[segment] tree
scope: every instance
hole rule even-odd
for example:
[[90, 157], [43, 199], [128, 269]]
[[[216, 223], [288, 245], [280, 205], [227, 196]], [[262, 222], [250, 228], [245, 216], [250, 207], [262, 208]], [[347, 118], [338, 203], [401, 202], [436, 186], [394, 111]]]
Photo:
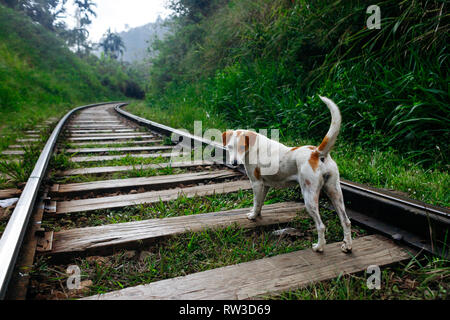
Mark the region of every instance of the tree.
[[86, 27], [92, 23], [92, 17], [96, 17], [97, 15], [93, 7], [97, 6], [93, 1], [89, 0], [75, 0], [74, 3], [76, 6], [75, 16], [76, 22], [76, 26], [72, 29], [69, 30], [65, 28], [59, 32], [60, 36], [64, 39], [69, 47], [76, 51], [77, 55], [81, 57], [88, 55], [92, 49], [92, 44], [88, 40], [89, 36], [89, 32]]
[[185, 24], [198, 23], [204, 18], [208, 16], [213, 12], [220, 6], [228, 2], [230, 0], [169, 0], [168, 5], [169, 9], [173, 10], [176, 14], [184, 18], [182, 22]]
[[69, 46], [75, 45], [77, 54], [81, 56], [89, 54], [92, 48], [89, 42], [88, 43], [89, 32], [86, 27], [92, 23], [91, 17], [97, 17], [97, 15], [93, 8], [97, 6], [93, 1], [89, 0], [75, 0], [74, 3], [77, 7], [75, 16], [77, 21], [76, 27], [69, 32], [68, 41]]
[[97, 17], [97, 15], [93, 8], [97, 6], [93, 1], [89, 0], [75, 0], [74, 3], [77, 7], [77, 11], [79, 12], [79, 22], [80, 26], [86, 26], [91, 24], [92, 22], [91, 18], [93, 17]]
[[13, 9], [24, 12], [27, 15], [32, 19], [48, 29], [54, 31], [64, 26], [64, 24], [55, 22], [56, 20], [63, 17], [66, 11], [65, 6], [68, 0], [0, 0], [0, 2]]
[[105, 34], [103, 39], [104, 40], [100, 42], [99, 46], [102, 48], [105, 55], [109, 56], [114, 59], [116, 60], [120, 57], [118, 56], [123, 56], [124, 50], [125, 50], [125, 46], [123, 41], [121, 37], [116, 33], [111, 32], [110, 27]]

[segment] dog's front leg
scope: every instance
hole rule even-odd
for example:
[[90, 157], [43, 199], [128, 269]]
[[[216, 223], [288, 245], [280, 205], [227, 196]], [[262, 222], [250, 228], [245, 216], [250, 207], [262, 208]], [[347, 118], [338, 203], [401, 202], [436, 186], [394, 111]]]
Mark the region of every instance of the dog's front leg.
[[252, 182], [252, 187], [254, 195], [254, 203], [252, 211], [247, 214], [248, 219], [253, 220], [257, 218], [257, 216], [261, 215], [261, 210], [264, 203], [264, 200], [269, 190], [269, 187], [264, 185], [262, 182], [258, 181], [256, 182]]

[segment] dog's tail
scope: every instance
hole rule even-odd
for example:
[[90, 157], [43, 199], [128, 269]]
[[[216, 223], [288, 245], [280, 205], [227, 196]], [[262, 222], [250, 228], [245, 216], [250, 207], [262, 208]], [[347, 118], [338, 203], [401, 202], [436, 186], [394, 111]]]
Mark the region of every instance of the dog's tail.
[[326, 156], [330, 151], [334, 145], [338, 136], [340, 130], [341, 124], [341, 115], [338, 106], [331, 100], [325, 97], [319, 95], [320, 99], [326, 104], [330, 111], [332, 119], [331, 124], [329, 130], [323, 140], [318, 149], [320, 156]]

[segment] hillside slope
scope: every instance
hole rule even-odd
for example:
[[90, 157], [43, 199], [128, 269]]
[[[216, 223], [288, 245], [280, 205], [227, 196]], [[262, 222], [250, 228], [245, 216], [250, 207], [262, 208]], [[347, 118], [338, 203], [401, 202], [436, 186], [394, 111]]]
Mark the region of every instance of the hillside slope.
[[60, 114], [70, 106], [81, 103], [122, 98], [120, 93], [113, 92], [102, 84], [99, 77], [91, 67], [65, 47], [64, 43], [53, 34], [38, 24], [34, 23], [26, 16], [0, 5], [0, 126], [3, 134], [22, 128], [50, 115]]

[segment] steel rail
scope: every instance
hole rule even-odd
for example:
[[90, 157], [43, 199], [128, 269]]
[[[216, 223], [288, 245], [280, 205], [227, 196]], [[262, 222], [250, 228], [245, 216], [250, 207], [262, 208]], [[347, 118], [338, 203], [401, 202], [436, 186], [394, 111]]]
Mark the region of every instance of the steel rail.
[[[383, 234], [420, 250], [436, 255], [448, 257], [449, 253], [449, 243], [450, 211], [446, 208], [442, 208], [410, 199], [403, 199], [386, 191], [364, 186], [345, 180], [341, 180], [341, 187], [343, 191], [349, 217], [354, 223]], [[172, 128], [144, 118], [139, 117], [121, 109], [125, 105], [118, 105], [114, 108], [119, 114], [131, 120], [152, 130], [170, 137], [174, 134], [179, 137], [179, 143], [189, 143], [194, 146], [213, 145], [215, 149], [223, 154], [223, 165], [233, 168], [227, 160], [228, 150], [220, 144], [186, 132]], [[245, 169], [241, 166], [237, 169], [245, 174]]]
[[40, 155], [20, 197], [15, 209], [11, 216], [0, 240], [0, 300], [4, 300], [8, 286], [27, 228], [29, 219], [30, 219], [41, 184], [44, 177], [57, 140], [67, 120], [77, 111], [83, 109], [97, 106], [118, 103], [116, 102], [106, 102], [82, 106], [73, 109], [66, 114], [59, 122], [53, 131]]

